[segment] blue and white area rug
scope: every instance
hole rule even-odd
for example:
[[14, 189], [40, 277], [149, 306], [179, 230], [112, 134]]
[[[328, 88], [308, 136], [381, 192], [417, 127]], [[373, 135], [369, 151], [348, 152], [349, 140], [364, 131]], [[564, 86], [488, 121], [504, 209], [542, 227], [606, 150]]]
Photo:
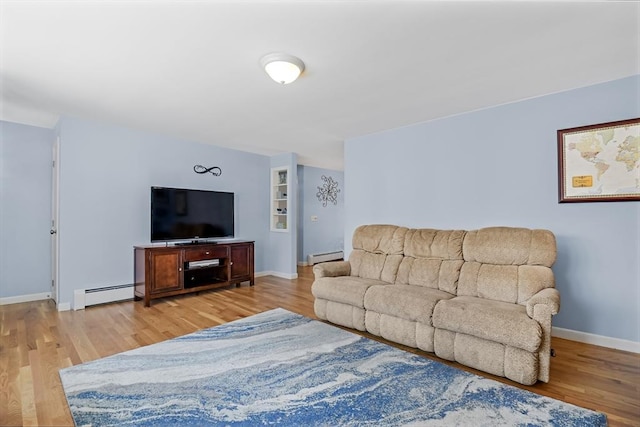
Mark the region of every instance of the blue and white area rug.
[[302, 426], [548, 426], [606, 426], [606, 417], [601, 414], [465, 372], [314, 320], [281, 309], [277, 309], [174, 339], [61, 370], [60, 375], [70, 408], [76, 425], [109, 426], [147, 425], [152, 426], [203, 426], [212, 425], [235, 426], [279, 425]]

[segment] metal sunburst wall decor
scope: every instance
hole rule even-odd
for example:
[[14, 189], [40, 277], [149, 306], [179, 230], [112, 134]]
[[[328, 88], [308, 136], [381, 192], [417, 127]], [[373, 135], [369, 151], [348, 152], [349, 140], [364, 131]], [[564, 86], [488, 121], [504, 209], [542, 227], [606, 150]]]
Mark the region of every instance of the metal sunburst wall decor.
[[330, 202], [337, 206], [337, 198], [340, 191], [338, 187], [338, 182], [329, 176], [322, 175], [321, 179], [325, 182], [322, 186], [318, 186], [318, 191], [316, 195], [319, 201], [323, 203], [323, 207], [326, 207], [328, 202]]

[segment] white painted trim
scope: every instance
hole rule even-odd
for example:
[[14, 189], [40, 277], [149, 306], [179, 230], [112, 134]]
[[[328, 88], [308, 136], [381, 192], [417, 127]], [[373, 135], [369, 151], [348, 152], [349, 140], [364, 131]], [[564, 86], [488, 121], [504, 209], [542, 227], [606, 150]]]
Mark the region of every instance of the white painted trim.
[[307, 262], [303, 261], [302, 262], [298, 262], [297, 265], [303, 267], [305, 267], [309, 265]]
[[0, 298], [0, 305], [4, 305], [20, 303], [36, 301], [42, 300], [51, 299], [51, 292], [46, 292], [44, 293], [40, 293], [24, 295], [9, 297]]
[[[640, 342], [633, 341], [609, 337], [561, 328], [556, 327], [552, 327], [552, 336], [569, 340], [616, 349], [636, 353], [640, 353]], [[5, 305], [51, 299], [51, 293], [39, 293], [19, 296], [0, 298], [0, 305]], [[74, 310], [85, 309], [84, 305], [85, 289], [74, 291]], [[298, 278], [297, 274], [292, 275], [288, 274], [270, 271], [262, 271], [254, 274], [255, 277], [262, 277], [270, 275], [291, 280]], [[69, 311], [71, 308], [71, 304], [67, 302], [57, 304], [58, 311]]]
[[60, 252], [59, 225], [60, 211], [59, 207], [60, 181], [60, 136], [58, 135], [52, 145], [52, 176], [51, 199], [51, 229], [56, 231], [55, 235], [51, 235], [50, 241], [51, 277], [51, 292], [54, 302], [58, 303], [60, 296], [60, 269], [59, 256]]
[[298, 278], [298, 274], [290, 274], [278, 272], [270, 271], [264, 271], [262, 272], [256, 273], [255, 272], [254, 277], [258, 277], [269, 276], [269, 275], [285, 279], [291, 280], [296, 279]]
[[78, 289], [74, 290], [74, 301], [73, 306], [74, 310], [81, 310], [85, 309], [86, 305], [85, 294], [85, 289]]
[[578, 331], [571, 330], [562, 328], [552, 327], [552, 336], [579, 342], [611, 348], [626, 351], [637, 353], [640, 353], [640, 342], [636, 342], [622, 339], [604, 336]]

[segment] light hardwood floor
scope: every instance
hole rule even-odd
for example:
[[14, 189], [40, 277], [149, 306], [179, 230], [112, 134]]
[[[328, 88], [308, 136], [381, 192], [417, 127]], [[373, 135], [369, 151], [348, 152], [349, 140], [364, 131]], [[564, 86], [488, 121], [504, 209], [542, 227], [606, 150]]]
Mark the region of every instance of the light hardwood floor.
[[[191, 295], [155, 300], [150, 308], [144, 308], [142, 302], [130, 301], [91, 307], [81, 311], [57, 312], [53, 303], [45, 301], [0, 306], [0, 425], [73, 426], [58, 374], [59, 369], [158, 342], [278, 307], [315, 318], [310, 288], [312, 281], [311, 267], [299, 269], [299, 279], [285, 280], [269, 276], [258, 278], [254, 287], [243, 285]], [[611, 426], [629, 425], [640, 426], [640, 355], [554, 338], [552, 343], [557, 353], [551, 364], [551, 382], [527, 387], [469, 369], [453, 363], [448, 364], [577, 405], [606, 413]], [[430, 354], [397, 345], [395, 346], [435, 360], [441, 360]]]

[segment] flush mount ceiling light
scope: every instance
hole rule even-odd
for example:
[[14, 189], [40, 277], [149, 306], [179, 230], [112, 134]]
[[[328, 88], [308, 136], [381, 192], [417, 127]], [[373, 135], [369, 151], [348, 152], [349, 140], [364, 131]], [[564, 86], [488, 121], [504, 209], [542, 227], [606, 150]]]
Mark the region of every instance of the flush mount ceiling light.
[[296, 80], [300, 74], [304, 71], [305, 67], [303, 62], [299, 58], [283, 53], [270, 53], [261, 58], [260, 62], [266, 73], [275, 81], [281, 84], [288, 84]]

